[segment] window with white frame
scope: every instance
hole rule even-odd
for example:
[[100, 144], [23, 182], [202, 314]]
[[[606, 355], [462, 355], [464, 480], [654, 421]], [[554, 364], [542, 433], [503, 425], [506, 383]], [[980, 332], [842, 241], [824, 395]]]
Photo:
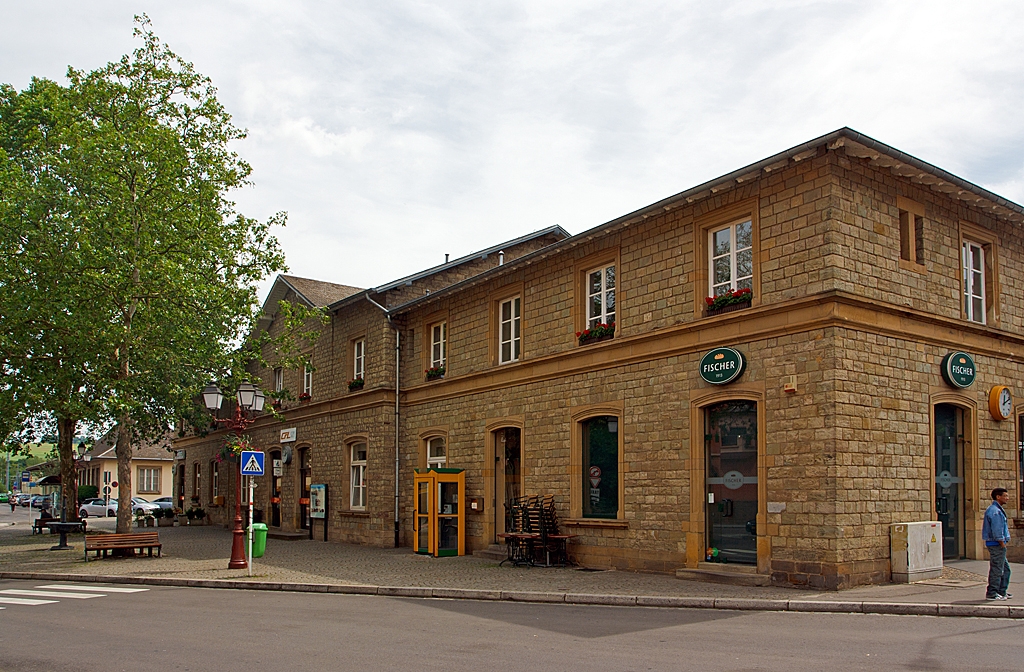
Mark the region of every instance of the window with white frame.
[[306, 395], [311, 396], [312, 390], [312, 383], [313, 371], [312, 366], [307, 364], [304, 368], [303, 381], [303, 394]]
[[615, 265], [609, 265], [604, 267], [591, 270], [587, 274], [587, 313], [588, 317], [587, 328], [591, 329], [600, 324], [610, 325], [615, 322]]
[[983, 245], [967, 240], [963, 240], [962, 259], [965, 315], [968, 320], [984, 324], [986, 320], [985, 261], [985, 250]]
[[730, 291], [753, 288], [753, 234], [752, 221], [748, 219], [709, 231], [709, 296], [718, 296]]
[[427, 441], [427, 467], [442, 468], [446, 466], [446, 443], [444, 437], [434, 437]]
[[367, 444], [363, 442], [351, 444], [351, 510], [363, 510], [366, 506], [366, 489]]
[[503, 301], [499, 305], [499, 364], [519, 361], [520, 356], [520, 343], [521, 299], [517, 296]]
[[161, 468], [138, 467], [138, 493], [159, 494], [161, 491], [160, 474]]
[[212, 461], [210, 467], [210, 494], [211, 502], [214, 497], [219, 496], [219, 465], [216, 461]]
[[273, 388], [275, 392], [279, 392], [283, 390], [284, 384], [283, 367], [276, 367], [273, 371]]
[[201, 470], [200, 463], [194, 463], [193, 480], [192, 497], [197, 501], [199, 501], [201, 496]]
[[353, 360], [354, 364], [353, 379], [360, 379], [364, 378], [365, 350], [365, 340], [362, 339], [355, 342], [353, 348]]
[[446, 352], [447, 330], [446, 322], [442, 322], [431, 326], [431, 368], [444, 367], [446, 364]]

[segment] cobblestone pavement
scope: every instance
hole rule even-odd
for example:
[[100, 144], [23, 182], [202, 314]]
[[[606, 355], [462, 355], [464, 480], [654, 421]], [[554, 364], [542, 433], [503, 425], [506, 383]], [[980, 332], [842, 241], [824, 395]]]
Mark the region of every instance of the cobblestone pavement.
[[[670, 575], [616, 571], [589, 571], [577, 568], [499, 567], [499, 562], [470, 556], [438, 558], [417, 555], [407, 548], [385, 549], [307, 540], [290, 541], [269, 539], [265, 556], [254, 561], [251, 579], [246, 570], [227, 570], [232, 534], [219, 526], [157, 527], [163, 547], [163, 558], [113, 558], [84, 562], [82, 535], [68, 537], [74, 551], [50, 551], [58, 537], [49, 535], [31, 535], [27, 516], [10, 526], [10, 516], [2, 515], [0, 519], [0, 573], [6, 578], [25, 572], [104, 577], [154, 577], [196, 580], [348, 586], [378, 586], [619, 596], [652, 596], [668, 598], [710, 598], [725, 603], [731, 599], [763, 601], [763, 609], [782, 601], [826, 603], [835, 606], [873, 601], [904, 604], [984, 605], [984, 579], [980, 574], [988, 564], [967, 560], [965, 565], [948, 567], [942, 580], [905, 585], [867, 586], [839, 592], [819, 592], [779, 587], [748, 587], [680, 580]], [[1024, 616], [1024, 589], [1020, 596], [1000, 605], [1012, 615]], [[92, 529], [113, 529], [113, 520], [90, 520]], [[1014, 584], [1024, 578], [1024, 567], [1015, 565]]]

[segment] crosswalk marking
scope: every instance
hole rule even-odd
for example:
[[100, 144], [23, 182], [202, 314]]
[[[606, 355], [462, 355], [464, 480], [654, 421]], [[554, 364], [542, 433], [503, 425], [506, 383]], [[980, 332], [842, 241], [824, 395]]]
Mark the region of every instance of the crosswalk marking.
[[75, 591], [86, 590], [101, 591], [105, 593], [132, 593], [149, 591], [145, 588], [129, 588], [92, 585], [72, 584], [63, 584], [61, 585], [53, 584], [49, 585], [36, 586], [37, 589], [51, 589]]
[[56, 603], [58, 600], [39, 600], [19, 598], [0, 596], [0, 603], [7, 604], [30, 606], [36, 606], [46, 604]]
[[48, 597], [78, 599], [86, 599], [106, 596], [104, 594], [94, 593], [76, 593], [68, 592], [62, 593], [58, 592], [15, 589], [9, 589], [7, 590], [0, 590], [0, 594], [11, 595], [19, 595], [33, 597]]

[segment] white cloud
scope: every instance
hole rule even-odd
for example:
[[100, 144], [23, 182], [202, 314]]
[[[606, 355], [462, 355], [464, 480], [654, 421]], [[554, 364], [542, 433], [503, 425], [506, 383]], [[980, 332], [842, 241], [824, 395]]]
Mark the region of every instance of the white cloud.
[[[235, 149], [253, 165], [255, 186], [236, 195], [243, 212], [261, 218], [284, 208], [291, 220], [280, 236], [294, 273], [367, 287], [519, 235], [557, 222], [575, 233], [846, 124], [1019, 202], [1024, 200], [1024, 122], [1017, 111], [1024, 102], [1024, 6], [1011, 2], [889, 1], [661, 2], [549, 2], [489, 3], [362, 0], [344, 3], [196, 0], [161, 4], [149, 11], [158, 35], [217, 84], [222, 101], [251, 135]], [[60, 77], [68, 63], [91, 69], [130, 50], [133, 3], [110, 0], [85, 4], [69, 1], [15, 4], [4, 10], [9, 39], [0, 44], [0, 79], [24, 88], [31, 74]]]

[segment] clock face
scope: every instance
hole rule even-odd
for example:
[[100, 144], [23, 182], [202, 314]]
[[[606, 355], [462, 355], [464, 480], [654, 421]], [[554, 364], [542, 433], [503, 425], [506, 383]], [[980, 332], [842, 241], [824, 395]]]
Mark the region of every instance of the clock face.
[[1009, 418], [1012, 413], [1012, 396], [1008, 388], [1003, 388], [1000, 393], [998, 402], [1001, 415], [1005, 418]]

